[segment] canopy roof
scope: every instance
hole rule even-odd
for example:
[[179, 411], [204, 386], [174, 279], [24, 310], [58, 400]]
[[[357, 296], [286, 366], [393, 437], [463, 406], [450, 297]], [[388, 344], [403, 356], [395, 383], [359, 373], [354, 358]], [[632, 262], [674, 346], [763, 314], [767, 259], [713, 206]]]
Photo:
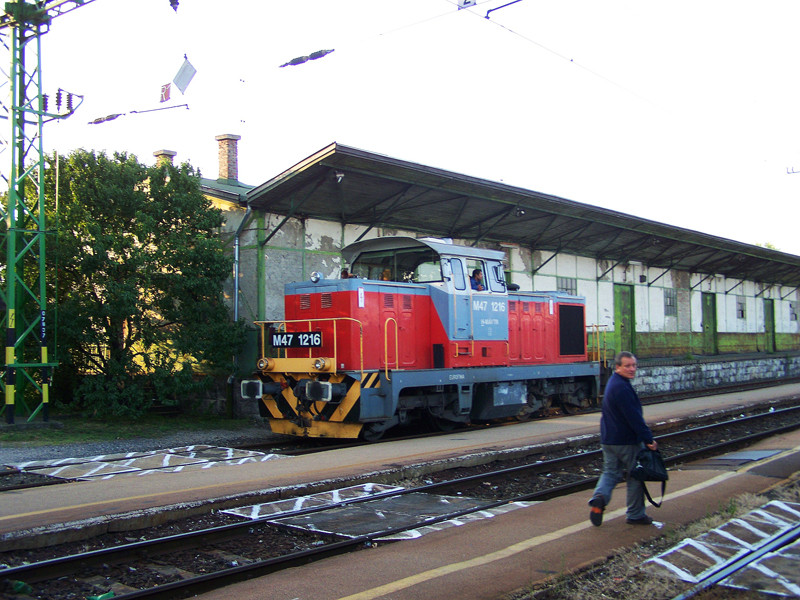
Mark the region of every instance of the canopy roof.
[[511, 243], [537, 250], [547, 250], [611, 261], [608, 270], [615, 264], [637, 261], [650, 267], [670, 269], [792, 287], [800, 287], [800, 257], [661, 223], [537, 192], [404, 161], [333, 143], [265, 183], [250, 190], [246, 196], [252, 208], [292, 217], [309, 217], [365, 226], [403, 229], [437, 237], [466, 239], [478, 242]]

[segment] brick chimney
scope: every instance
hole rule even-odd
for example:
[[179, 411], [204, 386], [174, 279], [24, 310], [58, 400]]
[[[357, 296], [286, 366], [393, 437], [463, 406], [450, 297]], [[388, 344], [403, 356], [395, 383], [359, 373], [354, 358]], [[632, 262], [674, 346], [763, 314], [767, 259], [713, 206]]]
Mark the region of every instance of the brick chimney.
[[173, 164], [173, 158], [178, 152], [169, 150], [162, 149], [154, 152], [153, 155], [157, 158], [156, 164], [159, 165], [169, 164]]
[[232, 134], [223, 134], [215, 137], [219, 145], [218, 151], [219, 165], [219, 180], [225, 180], [238, 181], [238, 148], [237, 143], [241, 136]]

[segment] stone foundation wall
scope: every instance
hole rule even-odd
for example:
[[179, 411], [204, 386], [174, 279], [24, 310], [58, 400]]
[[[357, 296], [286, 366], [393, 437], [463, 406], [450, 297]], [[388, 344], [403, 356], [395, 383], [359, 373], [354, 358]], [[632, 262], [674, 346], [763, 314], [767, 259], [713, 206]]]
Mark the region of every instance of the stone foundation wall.
[[662, 365], [654, 365], [640, 364], [634, 384], [639, 396], [655, 395], [666, 392], [675, 392], [726, 386], [762, 380], [792, 378], [800, 378], [800, 355], [778, 355], [769, 357], [738, 358], [707, 360], [682, 364]]

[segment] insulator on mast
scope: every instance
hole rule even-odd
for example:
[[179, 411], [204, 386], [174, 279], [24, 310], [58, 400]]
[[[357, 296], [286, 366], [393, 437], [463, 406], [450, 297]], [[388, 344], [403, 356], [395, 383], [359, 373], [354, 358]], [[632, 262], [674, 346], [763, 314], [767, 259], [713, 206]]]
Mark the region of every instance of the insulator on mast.
[[179, 3], [179, 0], [170, 0], [170, 6], [177, 12], [178, 7]]
[[60, 110], [62, 105], [62, 91], [60, 88], [57, 90], [56, 97], [56, 106], [58, 110]]
[[67, 93], [66, 100], [66, 109], [69, 114], [73, 111], [73, 94], [71, 93]]
[[47, 94], [43, 94], [42, 97], [42, 111], [46, 113], [48, 110], [48, 104], [49, 98]]

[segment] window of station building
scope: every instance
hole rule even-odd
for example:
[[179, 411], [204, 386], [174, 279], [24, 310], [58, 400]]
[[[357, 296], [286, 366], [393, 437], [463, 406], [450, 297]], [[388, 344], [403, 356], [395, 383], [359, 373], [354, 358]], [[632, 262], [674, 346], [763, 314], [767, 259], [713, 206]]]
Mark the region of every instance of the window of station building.
[[677, 316], [678, 312], [677, 307], [677, 290], [670, 288], [664, 288], [664, 316]]
[[577, 278], [557, 277], [557, 290], [571, 295], [577, 295]]
[[746, 303], [745, 298], [741, 296], [737, 296], [736, 301], [736, 315], [737, 319], [746, 319]]
[[790, 302], [789, 305], [789, 313], [790, 321], [798, 321], [798, 310], [797, 303], [795, 302]]

